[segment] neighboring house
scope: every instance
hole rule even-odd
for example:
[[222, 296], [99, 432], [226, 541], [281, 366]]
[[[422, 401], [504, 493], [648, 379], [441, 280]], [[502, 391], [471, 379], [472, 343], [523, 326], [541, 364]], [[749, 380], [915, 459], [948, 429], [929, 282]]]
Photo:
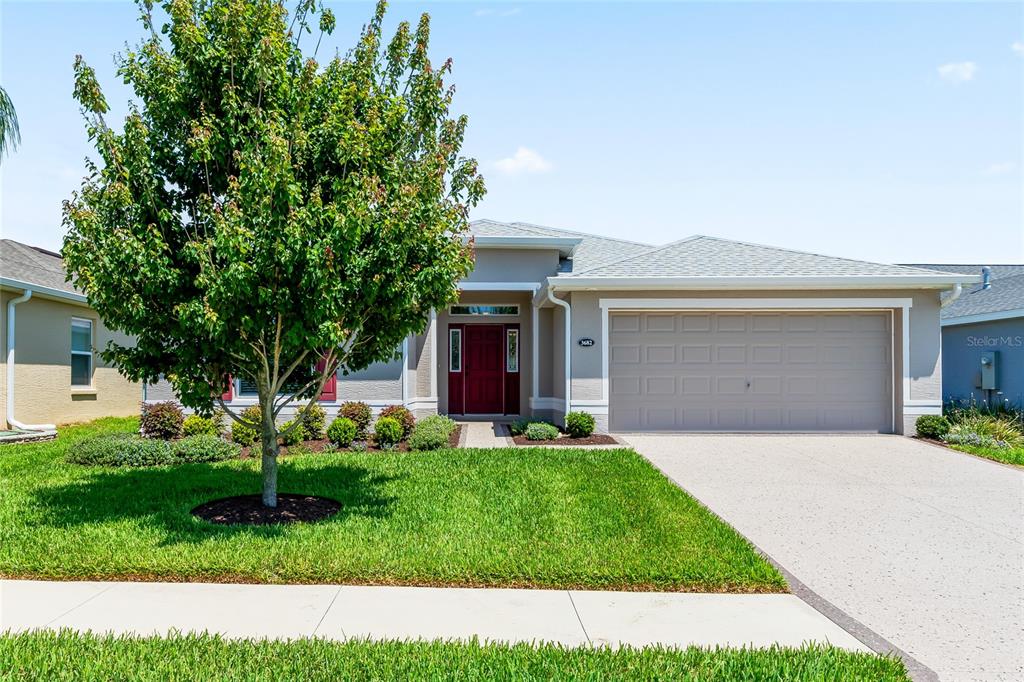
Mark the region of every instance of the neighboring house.
[[116, 369], [104, 363], [97, 352], [111, 339], [126, 340], [125, 336], [108, 331], [86, 301], [85, 296], [65, 281], [65, 272], [59, 254], [3, 238], [0, 242], [0, 328], [5, 361], [0, 366], [0, 425], [4, 428], [42, 427], [109, 416], [137, 415], [142, 392], [140, 386], [122, 377]]
[[[981, 275], [981, 283], [963, 287], [961, 294], [942, 309], [941, 319], [943, 346], [942, 378], [944, 398], [949, 401], [970, 401], [1008, 404], [1020, 408], [1024, 407], [1024, 264], [1008, 265], [921, 265], [917, 267], [956, 273]], [[982, 361], [987, 358], [993, 361], [991, 380], [982, 381], [983, 368]]]
[[[320, 399], [328, 409], [346, 400], [364, 400], [377, 410], [391, 404], [405, 404], [419, 416], [435, 412], [469, 416], [532, 416], [561, 422], [567, 408], [593, 413], [601, 429], [619, 432], [672, 431], [844, 431], [912, 433], [917, 416], [941, 412], [940, 293], [977, 280], [977, 276], [830, 257], [697, 235], [661, 247], [527, 224], [480, 220], [470, 225], [476, 252], [475, 269], [461, 285], [460, 302], [431, 316], [427, 329], [404, 342], [399, 360], [331, 380]], [[228, 398], [235, 407], [255, 403], [255, 388], [237, 379]], [[169, 385], [164, 382], [146, 388], [148, 400], [174, 399]]]

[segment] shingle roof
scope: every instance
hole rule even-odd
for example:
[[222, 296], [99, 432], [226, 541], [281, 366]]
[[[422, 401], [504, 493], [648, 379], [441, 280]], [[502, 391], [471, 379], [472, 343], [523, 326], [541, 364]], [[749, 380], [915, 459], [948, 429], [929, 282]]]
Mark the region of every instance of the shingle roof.
[[507, 223], [489, 220], [475, 220], [470, 225], [470, 233], [484, 236], [529, 236], [578, 238], [582, 240], [575, 250], [572, 260], [572, 271], [578, 271], [584, 268], [592, 268], [619, 259], [647, 252], [657, 248], [648, 244], [520, 222]]
[[700, 235], [696, 235], [641, 254], [584, 270], [577, 269], [567, 278], [632, 277], [856, 277], [884, 276], [888, 277], [934, 275], [946, 274], [918, 268], [861, 261], [815, 254]]
[[7, 239], [1, 239], [0, 244], [0, 276], [6, 278], [70, 293], [81, 293], [65, 280], [65, 272], [60, 254]]
[[[965, 287], [960, 297], [941, 311], [941, 319], [947, 319], [1017, 310], [1024, 310], [1024, 264], [991, 265], [991, 287], [985, 290], [980, 283]], [[982, 265], [958, 264], [929, 264], [915, 266], [941, 271], [977, 275], [981, 274]]]

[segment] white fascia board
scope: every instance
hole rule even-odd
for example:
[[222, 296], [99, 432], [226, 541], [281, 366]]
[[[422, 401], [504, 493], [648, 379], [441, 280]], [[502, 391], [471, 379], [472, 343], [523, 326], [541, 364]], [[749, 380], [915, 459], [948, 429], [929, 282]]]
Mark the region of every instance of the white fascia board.
[[940, 323], [942, 327], [963, 325], [1017, 318], [1024, 318], [1024, 309], [1009, 310], [963, 316], [945, 319], [942, 319]]
[[458, 289], [462, 291], [523, 291], [534, 292], [541, 288], [541, 282], [483, 282], [463, 281], [458, 284]]
[[909, 308], [913, 305], [913, 298], [858, 298], [664, 298], [652, 299], [608, 298], [599, 298], [599, 307], [603, 309], [649, 310], [654, 309], [815, 309], [876, 309]]
[[[474, 247], [478, 249], [495, 248], [531, 250], [546, 250], [557, 249], [562, 256], [567, 257], [572, 255], [583, 239], [577, 238], [504, 236], [475, 236], [473, 239]], [[464, 241], [469, 242], [469, 237], [465, 237]]]
[[978, 282], [977, 276], [955, 275], [919, 276], [849, 276], [827, 277], [784, 276], [770, 277], [581, 277], [551, 278], [550, 283], [555, 289], [565, 291], [580, 290], [728, 289], [806, 289], [929, 288], [943, 289], [951, 287], [958, 283]]
[[11, 288], [22, 290], [29, 289], [33, 291], [34, 295], [79, 303], [87, 305], [87, 299], [85, 295], [74, 292], [70, 292], [30, 283], [5, 277], [0, 277], [0, 285]]

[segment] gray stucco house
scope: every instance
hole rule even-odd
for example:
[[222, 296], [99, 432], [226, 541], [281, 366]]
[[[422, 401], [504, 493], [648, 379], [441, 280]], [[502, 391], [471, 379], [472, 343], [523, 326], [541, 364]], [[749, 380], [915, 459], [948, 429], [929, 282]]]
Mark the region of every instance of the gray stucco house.
[[980, 275], [981, 281], [969, 287], [964, 286], [960, 295], [942, 310], [941, 319], [943, 346], [942, 378], [944, 398], [948, 401], [974, 401], [978, 403], [1002, 404], [1024, 409], [1024, 264], [1005, 265], [921, 265], [917, 267], [956, 273]]
[[[376, 409], [402, 403], [420, 416], [434, 412], [470, 416], [535, 416], [560, 422], [567, 409], [591, 412], [602, 430], [617, 432], [678, 431], [846, 431], [911, 433], [917, 415], [941, 412], [940, 296], [957, 285], [978, 281], [975, 275], [848, 260], [698, 235], [660, 246], [527, 224], [482, 220], [471, 223], [476, 268], [462, 284], [459, 304], [433, 314], [426, 329], [404, 341], [400, 360], [335, 379], [320, 398], [327, 409], [346, 400], [364, 400]], [[237, 406], [255, 402], [253, 388], [236, 381], [230, 400]], [[173, 398], [168, 385], [148, 386], [148, 400]]]

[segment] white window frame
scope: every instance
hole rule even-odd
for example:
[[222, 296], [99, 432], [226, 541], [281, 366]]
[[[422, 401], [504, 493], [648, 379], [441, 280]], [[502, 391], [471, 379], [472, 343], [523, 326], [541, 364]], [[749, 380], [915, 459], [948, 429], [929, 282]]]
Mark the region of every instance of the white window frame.
[[72, 335], [71, 356], [86, 356], [89, 362], [88, 371], [89, 382], [85, 384], [78, 384], [74, 383], [74, 371], [71, 372], [71, 387], [74, 389], [87, 389], [93, 387], [94, 357], [94, 325], [93, 320], [87, 318], [71, 317], [71, 331], [76, 326], [88, 326], [89, 332], [89, 351], [82, 351], [74, 350], [73, 343], [73, 332]]
[[[507, 373], [519, 373], [520, 357], [520, 346], [519, 329], [515, 328], [507, 328], [505, 341], [506, 345], [505, 352], [506, 358], [505, 360]], [[509, 352], [509, 345], [513, 336], [515, 340], [514, 359], [515, 365], [514, 369], [510, 367], [510, 359], [513, 359]]]
[[[449, 315], [453, 317], [518, 317], [520, 314], [520, 305], [515, 303], [461, 303], [453, 305], [449, 309]], [[515, 308], [515, 313], [476, 313], [472, 312], [466, 313], [460, 313], [454, 312], [454, 309], [459, 307], [494, 307]]]
[[[452, 373], [461, 373], [461, 368], [463, 356], [463, 341], [461, 328], [451, 328], [449, 331], [449, 339], [448, 358], [449, 362], [448, 371]], [[457, 335], [458, 343], [457, 367], [453, 367], [452, 360], [456, 357], [453, 351], [453, 340]]]

